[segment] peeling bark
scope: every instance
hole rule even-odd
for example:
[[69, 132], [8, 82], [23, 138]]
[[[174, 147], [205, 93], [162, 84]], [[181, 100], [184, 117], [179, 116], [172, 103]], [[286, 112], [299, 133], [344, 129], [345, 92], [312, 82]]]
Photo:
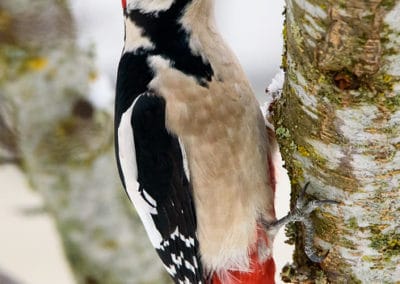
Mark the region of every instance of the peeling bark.
[[315, 213], [314, 220], [317, 232], [314, 244], [324, 251], [329, 250], [329, 256], [319, 265], [310, 263], [302, 251], [301, 228], [289, 227], [289, 233], [296, 243], [293, 269], [287, 269], [285, 279], [293, 282], [338, 283], [400, 283], [400, 275], [400, 141], [400, 1], [372, 0], [323, 1], [319, 0], [287, 0], [286, 19], [284, 34], [286, 47], [283, 63], [286, 73], [283, 98], [275, 105], [274, 122], [283, 157], [296, 193], [305, 182], [311, 182], [313, 190], [308, 191], [313, 198], [338, 200], [342, 205], [322, 208]]

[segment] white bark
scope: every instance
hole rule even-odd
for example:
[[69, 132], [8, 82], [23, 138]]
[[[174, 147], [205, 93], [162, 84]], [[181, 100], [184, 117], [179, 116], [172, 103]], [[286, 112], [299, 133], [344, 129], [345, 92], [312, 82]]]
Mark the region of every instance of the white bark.
[[277, 107], [275, 118], [277, 133], [281, 146], [281, 150], [296, 188], [310, 180], [313, 190], [309, 192], [319, 199], [333, 199], [343, 203], [337, 207], [332, 206], [321, 209], [315, 219], [317, 230], [316, 246], [331, 252], [321, 266], [310, 269], [304, 256], [301, 252], [301, 241], [297, 241], [295, 260], [297, 266], [297, 280], [304, 276], [310, 279], [324, 279], [334, 283], [399, 283], [400, 276], [400, 145], [400, 48], [400, 1], [364, 0], [339, 1], [299, 0], [287, 0], [286, 27], [285, 32], [287, 49], [284, 59], [286, 74], [285, 92]]

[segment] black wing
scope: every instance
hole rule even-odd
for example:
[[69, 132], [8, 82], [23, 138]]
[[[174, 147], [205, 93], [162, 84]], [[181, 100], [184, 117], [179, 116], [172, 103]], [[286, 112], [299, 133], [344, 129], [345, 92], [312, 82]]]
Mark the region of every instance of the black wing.
[[121, 174], [125, 187], [141, 218], [150, 239], [169, 273], [176, 283], [203, 283], [203, 274], [199, 254], [198, 242], [196, 235], [196, 220], [191, 187], [184, 170], [182, 151], [178, 139], [167, 131], [165, 124], [165, 99], [152, 95], [142, 94], [133, 102], [131, 107], [122, 114], [117, 127], [117, 156]]

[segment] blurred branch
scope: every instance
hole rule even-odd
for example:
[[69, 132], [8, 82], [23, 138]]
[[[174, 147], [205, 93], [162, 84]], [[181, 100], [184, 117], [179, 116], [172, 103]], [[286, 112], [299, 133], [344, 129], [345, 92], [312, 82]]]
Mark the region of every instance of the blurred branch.
[[5, 275], [1, 270], [0, 273], [0, 284], [18, 284], [21, 282], [18, 282], [10, 277], [11, 276]]
[[0, 98], [0, 164], [6, 164], [10, 163], [15, 164], [20, 164], [20, 154], [18, 149], [17, 138], [16, 130], [12, 128], [11, 124], [9, 119], [6, 119], [7, 115], [5, 109], [5, 102]]
[[139, 221], [128, 202], [118, 178], [114, 159], [112, 114], [95, 107], [86, 97], [91, 82], [96, 79], [96, 69], [93, 58], [94, 50], [84, 50], [75, 43], [75, 27], [66, 1], [42, 0], [1, 0], [0, 7], [0, 163], [17, 163], [22, 166], [31, 186], [41, 194], [45, 201], [45, 206], [55, 219], [66, 253], [78, 283], [114, 284], [135, 283], [167, 283], [162, 269]]

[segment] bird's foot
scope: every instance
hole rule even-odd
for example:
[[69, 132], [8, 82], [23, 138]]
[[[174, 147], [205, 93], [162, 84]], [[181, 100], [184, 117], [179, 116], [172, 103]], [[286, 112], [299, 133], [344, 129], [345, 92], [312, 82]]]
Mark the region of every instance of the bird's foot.
[[304, 250], [308, 258], [312, 261], [318, 263], [322, 262], [326, 257], [328, 253], [322, 256], [319, 256], [314, 248], [313, 242], [314, 236], [315, 231], [313, 225], [310, 215], [314, 210], [327, 204], [332, 205], [336, 205], [340, 203], [333, 200], [315, 200], [308, 202], [305, 199], [305, 194], [308, 187], [310, 183], [307, 183], [303, 188], [300, 193], [295, 206], [287, 215], [280, 219], [276, 221], [272, 222], [263, 222], [264, 227], [268, 230], [278, 230], [284, 225], [288, 223], [295, 222], [301, 222], [304, 226], [305, 230], [304, 239], [305, 245]]

